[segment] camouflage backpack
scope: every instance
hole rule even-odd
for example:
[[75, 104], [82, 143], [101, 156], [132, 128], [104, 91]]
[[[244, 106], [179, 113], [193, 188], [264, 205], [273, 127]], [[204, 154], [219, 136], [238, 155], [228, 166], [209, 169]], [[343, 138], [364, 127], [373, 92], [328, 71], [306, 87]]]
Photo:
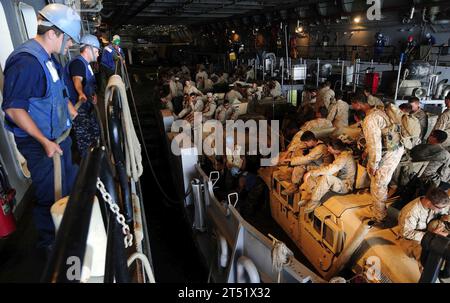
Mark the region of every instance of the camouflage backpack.
[[408, 115], [403, 113], [396, 105], [392, 104], [388, 104], [385, 109], [387, 115], [391, 124], [392, 132], [396, 132], [395, 138], [397, 135], [402, 146], [409, 150], [411, 149], [420, 142], [420, 137], [421, 129], [420, 124], [417, 118], [412, 115]]

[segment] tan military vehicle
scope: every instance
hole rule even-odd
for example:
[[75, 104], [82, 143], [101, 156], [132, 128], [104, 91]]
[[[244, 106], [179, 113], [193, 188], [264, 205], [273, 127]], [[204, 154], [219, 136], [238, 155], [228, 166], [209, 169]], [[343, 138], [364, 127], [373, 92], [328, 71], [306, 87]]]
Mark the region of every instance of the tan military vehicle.
[[[416, 260], [407, 256], [401, 246], [399, 240], [398, 227], [382, 229], [374, 226], [370, 220], [372, 203], [368, 188], [356, 190], [351, 194], [346, 195], [330, 194], [324, 197], [326, 201], [313, 212], [309, 214], [304, 214], [304, 207], [299, 207], [300, 193], [289, 196], [280, 193], [288, 186], [287, 182], [271, 178], [270, 191], [270, 203], [272, 216], [296, 244], [300, 250], [312, 264], [319, 274], [326, 279], [336, 276], [342, 269], [349, 268], [357, 275], [370, 282], [418, 282], [420, 276], [419, 265]], [[388, 211], [390, 216], [396, 221], [399, 211], [390, 207]], [[357, 179], [363, 179], [361, 175], [366, 169], [359, 165]], [[426, 164], [422, 162], [414, 166], [416, 170]], [[392, 196], [387, 204], [391, 205], [397, 198]], [[360, 188], [365, 185], [359, 181], [355, 188]]]
[[[372, 199], [369, 190], [370, 183], [365, 168], [359, 164], [353, 193], [345, 195], [330, 193], [324, 197], [322, 205], [309, 214], [304, 214], [304, 207], [299, 207], [300, 193], [288, 196], [280, 194], [290, 184], [285, 181], [280, 181], [268, 174], [261, 174], [270, 189], [270, 203], [272, 216], [295, 243], [321, 276], [328, 279], [339, 274], [342, 269], [347, 268], [352, 270], [355, 275], [360, 275], [362, 279], [371, 282], [418, 282], [420, 275], [419, 265], [416, 260], [408, 256], [400, 245], [399, 236], [399, 229], [396, 225], [399, 210], [390, 206], [388, 212], [394, 227], [383, 229], [373, 226], [374, 222], [370, 222]], [[318, 138], [324, 138], [329, 136], [338, 137], [344, 133], [351, 141], [358, 141], [360, 129], [347, 128], [343, 130], [321, 130], [313, 131]], [[421, 174], [428, 163], [424, 162], [401, 162], [402, 170], [412, 174]], [[399, 197], [389, 197], [388, 206], [399, 200]]]

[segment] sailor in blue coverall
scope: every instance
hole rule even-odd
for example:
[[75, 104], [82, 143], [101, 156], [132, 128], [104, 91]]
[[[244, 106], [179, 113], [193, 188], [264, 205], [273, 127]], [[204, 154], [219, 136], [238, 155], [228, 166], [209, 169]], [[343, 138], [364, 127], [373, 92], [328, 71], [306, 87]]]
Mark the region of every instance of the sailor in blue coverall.
[[71, 125], [70, 115], [75, 116], [77, 111], [71, 106], [63, 79], [62, 68], [52, 54], [65, 54], [70, 46], [74, 43], [79, 43], [79, 36], [81, 28], [80, 16], [70, 7], [60, 4], [49, 4], [39, 12], [37, 36], [21, 45], [9, 56], [5, 65], [4, 92], [2, 108], [5, 112], [5, 127], [13, 133], [18, 148], [27, 161], [27, 166], [30, 171], [37, 200], [33, 213], [34, 220], [39, 234], [38, 247], [50, 249], [56, 235], [50, 212], [50, 208], [54, 202], [54, 170], [52, 157], [56, 153], [61, 153], [62, 181], [62, 196], [69, 195], [78, 172], [78, 167], [72, 164], [71, 141], [70, 136], [58, 145], [54, 141], [64, 133]]
[[[110, 76], [114, 75], [116, 72], [116, 68], [118, 71], [121, 65], [117, 66], [120, 60], [124, 61], [125, 56], [120, 46], [120, 36], [114, 34], [113, 38], [112, 43], [105, 47], [104, 47], [101, 58], [100, 62], [100, 66], [102, 71], [102, 81], [107, 82]], [[102, 84], [102, 88], [106, 87], [106, 84]]]
[[97, 142], [100, 136], [100, 128], [96, 116], [94, 106], [97, 102], [96, 97], [96, 81], [93, 70], [90, 65], [91, 62], [96, 62], [99, 55], [100, 44], [97, 38], [93, 35], [88, 34], [81, 37], [80, 55], [71, 60], [65, 67], [65, 80], [68, 90], [70, 99], [73, 105], [80, 101], [82, 104], [78, 110], [78, 114], [76, 118], [73, 122], [73, 127], [78, 149], [82, 158], [85, 158], [90, 147]]

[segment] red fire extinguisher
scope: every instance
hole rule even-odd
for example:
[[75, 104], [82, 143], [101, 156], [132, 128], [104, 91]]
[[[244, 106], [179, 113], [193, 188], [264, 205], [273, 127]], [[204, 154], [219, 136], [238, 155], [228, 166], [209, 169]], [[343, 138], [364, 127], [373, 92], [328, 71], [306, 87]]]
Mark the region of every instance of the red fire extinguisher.
[[3, 168], [0, 163], [0, 238], [6, 237], [13, 233], [16, 229], [15, 218], [13, 214], [13, 204], [16, 192], [13, 188], [10, 188], [9, 184], [6, 178], [6, 174]]
[[12, 205], [14, 200], [15, 194], [16, 193], [14, 189], [10, 189], [4, 193], [0, 193], [0, 238], [7, 237], [16, 230], [16, 226], [15, 219], [13, 213], [13, 209]]

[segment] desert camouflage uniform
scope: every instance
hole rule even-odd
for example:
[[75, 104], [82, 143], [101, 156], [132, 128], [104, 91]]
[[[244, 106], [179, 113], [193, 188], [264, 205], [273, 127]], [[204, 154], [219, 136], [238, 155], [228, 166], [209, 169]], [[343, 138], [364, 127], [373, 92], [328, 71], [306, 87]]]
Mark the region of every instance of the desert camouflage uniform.
[[321, 141], [318, 141], [318, 143], [315, 147], [311, 149], [307, 155], [298, 156], [292, 158], [290, 164], [294, 167], [292, 172], [292, 176], [291, 180], [293, 184], [299, 184], [301, 181], [305, 172], [306, 172], [319, 167], [324, 164], [329, 164], [332, 160], [332, 156], [329, 154], [327, 146]]
[[231, 105], [236, 99], [238, 100], [242, 100], [243, 98], [242, 94], [238, 91], [234, 89], [233, 89], [227, 93], [225, 97], [225, 99], [229, 101]]
[[420, 261], [421, 251], [422, 251], [421, 244], [422, 239], [426, 232], [428, 224], [434, 219], [441, 215], [449, 214], [449, 208], [447, 207], [439, 211], [435, 211], [424, 207], [420, 201], [421, 197], [418, 197], [404, 206], [400, 213], [399, 220], [398, 220], [400, 231], [401, 240], [400, 243], [403, 248], [409, 256], [414, 258], [418, 261]]
[[329, 87], [325, 87], [321, 89], [318, 92], [315, 104], [315, 111], [317, 112], [320, 108], [321, 107], [326, 107], [328, 110], [331, 103], [335, 96], [335, 92]]
[[356, 164], [351, 151], [344, 151], [336, 157], [334, 161], [330, 164], [311, 171], [308, 180], [302, 186], [302, 200], [311, 200], [311, 202], [315, 204], [319, 203], [323, 196], [330, 190], [334, 192], [344, 194], [350, 192], [353, 188], [356, 172]]
[[191, 82], [189, 86], [185, 86], [183, 90], [184, 92], [184, 94], [186, 94], [190, 95], [192, 93], [196, 93], [198, 95], [203, 95], [203, 93], [194, 85], [196, 84], [191, 81], [189, 82]]
[[189, 119], [191, 115], [192, 116], [194, 112], [202, 112], [204, 105], [203, 100], [199, 97], [198, 97], [195, 104], [190, 104], [190, 103], [184, 107], [184, 109], [178, 114], [178, 118], [182, 118], [186, 117], [186, 119]]
[[449, 147], [450, 145], [450, 110], [448, 107], [438, 118], [436, 123], [434, 127], [435, 130], [442, 130], [446, 132], [448, 136], [448, 138], [441, 144], [445, 147]]
[[203, 118], [203, 122], [205, 122], [209, 120], [214, 119], [214, 116], [217, 106], [215, 102], [216, 101], [210, 101], [204, 106], [202, 120]]
[[215, 119], [219, 121], [223, 124], [227, 123], [226, 122], [226, 120], [235, 120], [238, 118], [239, 114], [238, 110], [234, 107], [231, 104], [227, 110], [223, 105], [221, 105], [217, 107], [215, 114]]
[[428, 118], [427, 114], [423, 110], [419, 108], [419, 109], [417, 112], [413, 113], [413, 117], [414, 115], [419, 121], [421, 128], [421, 133], [420, 138], [421, 136], [421, 141], [424, 142], [424, 138], [427, 132], [428, 126]]
[[374, 215], [377, 220], [382, 221], [386, 216], [386, 208], [385, 201], [387, 200], [388, 186], [391, 180], [393, 174], [400, 161], [404, 151], [404, 147], [400, 145], [396, 149], [383, 152], [383, 143], [382, 130], [389, 127], [390, 123], [389, 119], [385, 112], [375, 108], [373, 108], [367, 115], [362, 124], [363, 133], [366, 140], [366, 149], [368, 156], [367, 169], [371, 168], [377, 171], [371, 178], [370, 190], [374, 204], [373, 209]]
[[349, 114], [349, 106], [345, 101], [341, 100], [333, 100], [330, 106], [329, 113], [327, 117], [328, 120], [331, 121], [334, 127], [339, 128], [348, 126]]
[[301, 141], [300, 139], [303, 133], [307, 131], [310, 131], [322, 129], [331, 128], [333, 127], [332, 123], [328, 120], [324, 118], [318, 118], [313, 120], [312, 120], [305, 123], [297, 133], [295, 134], [288, 147], [288, 151], [295, 151], [300, 146], [304, 146]]
[[378, 98], [372, 95], [370, 95], [367, 97], [367, 101], [368, 103], [371, 107], [375, 107], [379, 109], [383, 109], [384, 107], [384, 105], [382, 101]]

